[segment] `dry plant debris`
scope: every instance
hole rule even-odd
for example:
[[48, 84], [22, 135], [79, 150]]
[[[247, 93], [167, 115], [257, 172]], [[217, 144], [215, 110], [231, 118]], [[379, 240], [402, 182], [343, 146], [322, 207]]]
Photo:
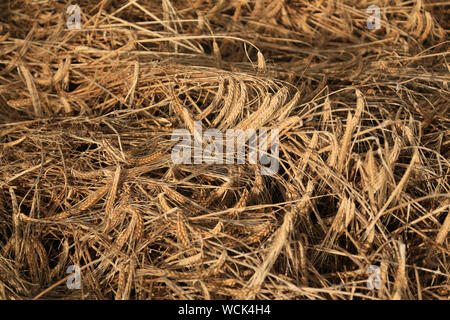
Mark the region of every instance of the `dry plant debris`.
[[[68, 1], [2, 1], [0, 8], [0, 299], [449, 299], [450, 255], [449, 136], [450, 67], [449, 60], [450, 5], [449, 1], [245, 0], [124, 0], [76, 1], [81, 9], [81, 31], [66, 28]], [[194, 122], [201, 119], [205, 129], [260, 128], [279, 129], [280, 169], [275, 176], [261, 176], [258, 165], [174, 165], [171, 159], [171, 131], [182, 128], [192, 131]], [[81, 267], [81, 290], [71, 290], [66, 286], [67, 268], [72, 265]], [[369, 30], [367, 7], [374, 4], [381, 8], [381, 29]], [[379, 289], [367, 288], [370, 265], [379, 266]]]

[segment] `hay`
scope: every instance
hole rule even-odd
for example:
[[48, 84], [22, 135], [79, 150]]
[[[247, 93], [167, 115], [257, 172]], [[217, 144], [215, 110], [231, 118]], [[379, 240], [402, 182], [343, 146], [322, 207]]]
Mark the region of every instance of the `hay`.
[[[440, 299], [449, 298], [449, 116], [449, 3], [432, 1], [348, 1], [244, 0], [80, 1], [82, 30], [67, 29], [66, 1], [42, 1], [20, 0], [1, 3], [0, 58], [0, 299]], [[171, 161], [172, 131], [185, 128], [194, 134], [194, 121], [200, 121], [205, 129], [279, 129], [279, 174], [263, 177], [257, 164], [176, 165]], [[66, 286], [69, 265], [81, 267], [82, 289], [73, 291]], [[373, 4], [381, 6], [381, 29], [368, 29], [366, 8]], [[379, 289], [370, 289], [366, 284], [370, 265], [380, 266]]]

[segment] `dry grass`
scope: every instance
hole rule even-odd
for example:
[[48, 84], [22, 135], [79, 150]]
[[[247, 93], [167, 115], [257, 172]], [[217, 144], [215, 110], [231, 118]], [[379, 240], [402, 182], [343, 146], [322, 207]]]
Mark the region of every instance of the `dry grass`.
[[[450, 3], [445, 1], [415, 1], [245, 0], [77, 1], [82, 11], [82, 30], [68, 30], [66, 24], [68, 2], [19, 0], [0, 3], [0, 299], [400, 299], [449, 299], [449, 227], [449, 137], [450, 67], [449, 60]], [[258, 165], [174, 165], [170, 159], [172, 130], [182, 128], [193, 131], [195, 120], [201, 120], [205, 129], [255, 128], [280, 129], [280, 170], [275, 176], [260, 176]], [[382, 7], [382, 29], [368, 30], [366, 8], [373, 3]], [[67, 266], [81, 266], [82, 290], [69, 290], [65, 285]], [[380, 289], [372, 290], [366, 287], [368, 266], [380, 266]]]

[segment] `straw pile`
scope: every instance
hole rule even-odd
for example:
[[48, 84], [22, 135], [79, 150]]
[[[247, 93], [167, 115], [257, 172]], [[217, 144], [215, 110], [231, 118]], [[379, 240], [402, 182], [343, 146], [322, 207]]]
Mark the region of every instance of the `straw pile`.
[[[0, 299], [449, 299], [449, 206], [449, 57], [450, 3], [443, 1], [219, 0], [98, 1], [78, 0], [81, 11], [81, 30], [67, 28], [67, 1], [2, 1], [0, 22]], [[261, 176], [260, 164], [174, 164], [171, 159], [173, 129], [193, 130], [194, 121], [202, 120], [203, 129], [279, 129], [279, 169], [277, 175]], [[381, 28], [372, 30], [365, 24], [370, 15], [365, 9], [374, 4], [381, 8]], [[68, 289], [68, 266], [80, 266], [81, 289]]]

